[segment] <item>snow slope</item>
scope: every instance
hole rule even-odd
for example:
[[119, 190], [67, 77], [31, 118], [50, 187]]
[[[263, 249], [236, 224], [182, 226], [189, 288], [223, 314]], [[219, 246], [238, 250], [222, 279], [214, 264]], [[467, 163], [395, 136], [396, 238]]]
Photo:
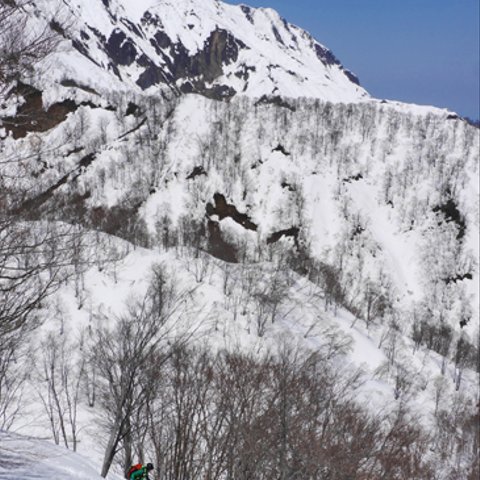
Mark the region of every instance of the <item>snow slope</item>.
[[[372, 325], [369, 330], [351, 314], [343, 309], [325, 309], [325, 294], [320, 288], [299, 275], [286, 271], [278, 273], [275, 265], [265, 262], [249, 265], [232, 265], [202, 253], [197, 259], [186, 250], [157, 251], [133, 247], [126, 242], [106, 238], [100, 249], [109, 258], [112, 247], [121, 254], [116, 264], [92, 265], [82, 276], [85, 287], [80, 296], [76, 295], [74, 281], [61, 288], [52, 300], [46, 322], [33, 340], [32, 349], [37, 352], [36, 364], [41, 365], [43, 352], [37, 348], [48, 334], [66, 340], [70, 358], [79, 352], [75, 346], [82, 333], [121, 316], [136, 299], [141, 299], [146, 293], [154, 265], [161, 265], [164, 273], [188, 299], [170, 320], [174, 327], [172, 337], [191, 336], [190, 345], [207, 345], [210, 352], [225, 350], [247, 352], [260, 356], [268, 352], [275, 352], [284, 344], [305, 352], [320, 352], [326, 355], [338, 345], [344, 345], [336, 363], [339, 371], [352, 372], [358, 369], [362, 372], [360, 386], [355, 390], [356, 401], [373, 413], [393, 411], [399, 404], [398, 398], [414, 412], [424, 428], [432, 428], [438, 382], [442, 380], [443, 390], [439, 406], [445, 408], [459, 397], [475, 403], [476, 373], [469, 369], [464, 370], [461, 391], [455, 392], [456, 366], [447, 360], [444, 375], [440, 374], [442, 358], [435, 353], [422, 348], [416, 351], [407, 331], [388, 332], [382, 325]], [[94, 479], [100, 465], [105, 444], [100, 424], [101, 412], [88, 407], [83, 398], [79, 406], [78, 432], [78, 451], [94, 462], [94, 468], [69, 451], [34, 440], [3, 434], [0, 438], [0, 462], [14, 451], [15, 478], [0, 470], [0, 478], [17, 479], [44, 478], [48, 471], [60, 478]], [[14, 430], [46, 438], [50, 435], [46, 414], [37, 398], [43, 387], [36, 376], [32, 375], [25, 400], [28, 406], [14, 423]], [[267, 290], [274, 276], [283, 291], [275, 322], [268, 320], [260, 337], [257, 295]], [[396, 335], [395, 365], [388, 368], [390, 355], [389, 348], [392, 333]], [[27, 476], [32, 471], [39, 476]]]
[[[60, 447], [55, 446], [48, 442], [33, 438], [0, 431], [0, 480], [100, 480], [97, 470], [86, 458]], [[120, 480], [120, 476], [110, 475], [109, 480]]]
[[[255, 230], [249, 230], [229, 218], [220, 219], [209, 213], [208, 218], [217, 223], [226, 238], [231, 237], [237, 245], [244, 241], [251, 257], [259, 241], [266, 253], [269, 239], [273, 234], [296, 227], [313, 258], [344, 271], [342, 279], [350, 284], [347, 293], [348, 299], [361, 305], [369, 282], [388, 292], [389, 301], [413, 317], [417, 308], [433, 310], [433, 318], [441, 318], [459, 332], [461, 320], [471, 318], [466, 328], [473, 339], [478, 327], [478, 131], [461, 120], [447, 120], [447, 113], [439, 110], [428, 114], [413, 115], [390, 106], [372, 103], [347, 106], [305, 101], [291, 102], [292, 109], [238, 98], [228, 103], [220, 103], [195, 95], [190, 95], [171, 101], [137, 98], [144, 116], [122, 116], [120, 105], [116, 113], [98, 108], [82, 107], [58, 128], [35, 138], [42, 144], [53, 146], [52, 151], [42, 156], [49, 168], [43, 170], [35, 157], [21, 165], [37, 179], [32, 185], [28, 176], [18, 174], [17, 165], [5, 165], [9, 187], [23, 191], [32, 199], [47, 190], [93, 151], [95, 160], [69, 183], [59, 188], [49, 203], [54, 206], [57, 197], [89, 195], [84, 204], [87, 210], [112, 209], [138, 203], [138, 213], [153, 240], [167, 217], [173, 230], [180, 228], [182, 217], [204, 223], [207, 206], [218, 193], [255, 224]], [[4, 141], [5, 156], [29, 155], [32, 139]], [[456, 221], [441, 211], [450, 201], [460, 216]], [[80, 122], [84, 131], [73, 144], [65, 143], [69, 131], [79, 131]], [[203, 175], [191, 178], [192, 171], [203, 167]], [[440, 246], [437, 256], [431, 256], [436, 241]], [[122, 96], [110, 100], [126, 105]], [[68, 154], [79, 147], [83, 147], [77, 154]]]

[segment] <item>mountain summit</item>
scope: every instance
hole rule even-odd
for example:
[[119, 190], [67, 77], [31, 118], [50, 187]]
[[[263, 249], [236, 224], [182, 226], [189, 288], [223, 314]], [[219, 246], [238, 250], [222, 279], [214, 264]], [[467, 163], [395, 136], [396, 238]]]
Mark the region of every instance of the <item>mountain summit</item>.
[[[69, 66], [86, 64], [76, 59], [79, 54], [89, 60], [90, 66], [77, 75], [99, 76], [91, 68], [105, 70], [123, 82], [132, 83], [142, 90], [164, 87], [183, 93], [199, 93], [215, 99], [229, 98], [238, 93], [250, 96], [277, 95], [292, 97], [306, 96], [331, 101], [352, 102], [369, 96], [356, 77], [342, 66], [333, 53], [315, 40], [310, 34], [284, 20], [272, 9], [230, 5], [217, 0], [141, 0], [133, 2], [126, 0], [88, 0], [81, 2], [66, 0], [61, 5], [61, 17], [68, 18], [68, 28], [56, 26], [75, 48], [62, 60]], [[52, 2], [39, 3], [41, 11], [52, 13]]]

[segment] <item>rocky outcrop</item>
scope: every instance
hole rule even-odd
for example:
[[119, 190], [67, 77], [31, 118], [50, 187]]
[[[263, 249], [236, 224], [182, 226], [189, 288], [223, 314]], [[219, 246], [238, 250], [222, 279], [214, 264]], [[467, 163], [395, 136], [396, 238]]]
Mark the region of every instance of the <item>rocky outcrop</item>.
[[14, 93], [23, 98], [23, 102], [18, 108], [15, 116], [1, 118], [2, 124], [6, 131], [11, 133], [14, 139], [24, 138], [30, 132], [44, 132], [53, 128], [64, 121], [69, 113], [74, 111], [79, 107], [71, 100], [66, 100], [52, 105], [46, 110], [44, 110], [42, 92], [36, 88], [23, 84], [19, 84]]
[[208, 231], [208, 237], [209, 253], [218, 258], [227, 262], [232, 263], [238, 263], [237, 252], [234, 246], [224, 240], [220, 226], [218, 222], [213, 221], [209, 220], [207, 225]]
[[[108, 39], [94, 30], [94, 34], [112, 62], [111, 67], [120, 77], [119, 67], [130, 66], [135, 64], [143, 70], [135, 82], [144, 90], [159, 84], [166, 84], [184, 93], [200, 93], [210, 98], [219, 99], [229, 98], [237, 93], [234, 89], [225, 85], [207, 86], [224, 74], [224, 67], [238, 60], [239, 50], [247, 48], [245, 44], [224, 29], [216, 28], [205, 41], [203, 48], [192, 56], [182, 43], [173, 41], [161, 28], [160, 20], [147, 12], [141, 21], [144, 26], [155, 26], [159, 29], [148, 39], [159, 58], [152, 58], [139, 50], [135, 45], [135, 36], [142, 35], [135, 25], [126, 24], [131, 33], [131, 37], [119, 28], [115, 28]], [[89, 36], [85, 32], [82, 37], [83, 41], [77, 40], [74, 46], [82, 54], [90, 58], [88, 43]]]
[[248, 215], [240, 213], [234, 205], [228, 204], [224, 196], [218, 193], [214, 195], [215, 204], [208, 203], [206, 209], [207, 215], [210, 217], [216, 214], [220, 220], [228, 217], [232, 219], [239, 224], [248, 230], [257, 231], [257, 225], [251, 221]]
[[274, 233], [268, 237], [267, 241], [267, 245], [272, 244], [277, 242], [283, 237], [288, 237], [293, 238], [296, 247], [299, 248], [298, 239], [299, 234], [301, 230], [297, 227], [292, 227], [292, 228], [279, 231]]
[[[0, 120], [3, 127], [15, 139], [23, 138], [30, 132], [45, 132], [51, 130], [64, 121], [70, 113], [74, 112], [81, 106], [88, 106], [91, 108], [100, 108], [92, 102], [82, 102], [78, 104], [72, 100], [68, 99], [52, 104], [46, 111], [43, 106], [43, 95], [41, 91], [29, 85], [19, 83], [14, 91], [9, 92], [9, 95], [15, 95], [23, 99], [23, 103], [18, 106], [15, 116], [2, 117]], [[87, 91], [85, 87], [78, 86], [72, 81], [65, 81], [65, 86], [74, 86]], [[107, 110], [114, 110], [113, 106], [103, 107]]]
[[443, 204], [437, 206], [433, 208], [433, 212], [442, 215], [446, 222], [454, 222], [458, 228], [458, 232], [457, 239], [461, 239], [465, 236], [466, 225], [464, 216], [460, 212], [456, 203], [451, 197], [450, 199]]

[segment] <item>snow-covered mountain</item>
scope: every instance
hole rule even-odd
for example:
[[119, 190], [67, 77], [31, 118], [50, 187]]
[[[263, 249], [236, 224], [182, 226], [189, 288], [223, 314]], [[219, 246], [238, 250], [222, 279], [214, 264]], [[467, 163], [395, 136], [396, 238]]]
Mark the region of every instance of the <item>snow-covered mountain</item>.
[[[346, 382], [345, 372], [360, 368], [359, 381], [346, 389], [369, 414], [387, 413], [380, 423], [385, 429], [396, 410], [412, 418], [429, 434], [416, 445], [437, 473], [414, 478], [467, 478], [465, 472], [475, 473], [475, 406], [478, 402], [479, 266], [479, 131], [449, 111], [372, 99], [331, 52], [304, 31], [284, 21], [272, 10], [228, 5], [218, 0], [35, 0], [23, 6], [30, 32], [51, 28], [57, 37], [56, 49], [0, 92], [0, 207], [0, 280], [8, 283], [7, 269], [31, 272], [32, 263], [42, 272], [32, 278], [33, 290], [54, 279], [52, 292], [35, 305], [33, 317], [43, 326], [9, 359], [4, 377], [0, 368], [0, 424], [28, 434], [50, 435], [76, 445], [99, 465], [107, 442], [105, 424], [96, 420], [105, 400], [91, 400], [96, 371], [88, 352], [102, 329], [126, 318], [137, 301], [174, 279], [179, 294], [167, 328], [214, 353], [225, 350], [267, 354], [288, 341], [304, 352], [317, 352], [326, 360], [322, 368], [339, 370], [337, 381]], [[46, 363], [60, 358], [83, 382], [62, 383], [56, 407], [47, 401], [55, 374]], [[57, 419], [72, 412], [72, 388], [78, 393], [78, 419], [70, 417], [66, 434]], [[357, 478], [408, 478], [408, 471], [379, 475], [374, 467]], [[14, 242], [32, 228], [35, 240], [17, 255]], [[37, 366], [28, 377], [17, 373], [33, 358]], [[46, 260], [60, 255], [65, 275]], [[148, 445], [147, 451], [163, 462], [166, 455]], [[29, 284], [20, 280], [16, 287], [27, 297]], [[46, 250], [38, 239], [54, 237]], [[14, 393], [2, 398], [4, 384]], [[345, 448], [345, 438], [332, 450]]]
[[356, 101], [369, 97], [355, 76], [343, 67], [331, 52], [303, 30], [286, 22], [273, 10], [230, 5], [216, 0], [141, 0], [133, 2], [126, 0], [89, 0], [78, 2], [71, 0], [60, 2], [40, 0], [35, 2], [40, 10], [64, 36], [70, 40], [73, 47], [55, 59], [64, 67], [54, 69], [58, 81], [75, 81], [95, 87], [102, 77], [98, 71], [107, 72], [111, 82], [120, 82], [134, 88], [154, 92], [161, 88], [169, 88], [176, 92], [197, 92], [218, 99], [231, 97], [237, 93], [258, 97], [265, 95], [279, 95], [293, 97], [305, 96], [338, 102]]

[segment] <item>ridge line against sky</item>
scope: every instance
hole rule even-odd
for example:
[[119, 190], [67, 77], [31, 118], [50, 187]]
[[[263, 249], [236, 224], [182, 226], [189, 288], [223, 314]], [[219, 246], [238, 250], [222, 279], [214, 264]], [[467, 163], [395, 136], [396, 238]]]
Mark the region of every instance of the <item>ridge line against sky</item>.
[[275, 9], [288, 21], [308, 31], [321, 43], [331, 49], [345, 67], [359, 76], [362, 86], [375, 97], [446, 108], [474, 119], [480, 119], [480, 0], [260, 0], [223, 0], [231, 4], [244, 4], [254, 7], [266, 7]]

